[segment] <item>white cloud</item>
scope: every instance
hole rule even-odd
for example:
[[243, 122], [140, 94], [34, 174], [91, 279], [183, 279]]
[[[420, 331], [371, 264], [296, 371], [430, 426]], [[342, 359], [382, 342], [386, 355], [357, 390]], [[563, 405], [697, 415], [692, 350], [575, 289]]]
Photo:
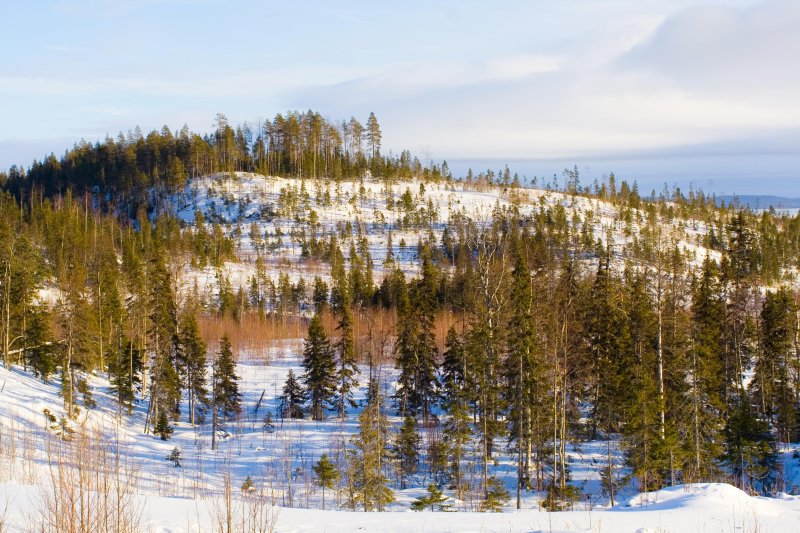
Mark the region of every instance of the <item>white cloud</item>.
[[331, 113], [375, 110], [387, 125], [385, 141], [392, 146], [426, 146], [434, 155], [453, 157], [532, 157], [675, 150], [680, 147], [746, 139], [800, 129], [800, 107], [795, 103], [800, 88], [800, 69], [795, 67], [800, 54], [800, 2], [770, 1], [751, 7], [689, 7], [655, 25], [651, 17], [619, 36], [600, 32], [566, 57], [533, 53], [491, 58], [480, 63], [418, 65], [321, 89], [314, 88], [298, 93], [294, 102], [313, 101]]

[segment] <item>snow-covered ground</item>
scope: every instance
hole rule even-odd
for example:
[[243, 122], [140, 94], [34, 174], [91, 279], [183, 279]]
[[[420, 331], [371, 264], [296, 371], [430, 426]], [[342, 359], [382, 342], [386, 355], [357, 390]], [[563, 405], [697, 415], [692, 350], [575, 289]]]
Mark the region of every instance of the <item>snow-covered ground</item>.
[[[470, 533], [574, 532], [587, 533], [615, 532], [658, 533], [728, 532], [733, 533], [777, 533], [798, 531], [800, 520], [800, 496], [789, 496], [773, 499], [751, 497], [731, 486], [722, 484], [701, 484], [672, 487], [659, 492], [637, 495], [627, 504], [604, 510], [552, 512], [525, 510], [494, 513], [457, 512], [453, 513], [411, 512], [371, 513], [276, 507], [269, 507], [267, 520], [277, 532], [347, 532], [404, 533], [427, 532]], [[172, 533], [213, 531], [219, 515], [219, 500], [209, 499], [200, 500], [148, 495], [139, 495], [135, 501], [141, 512], [140, 531], [155, 533]], [[34, 486], [14, 484], [0, 484], [0, 526], [3, 531], [16, 532], [28, 531], [39, 493]]]
[[[268, 518], [281, 531], [400, 531], [404, 532], [631, 531], [729, 531], [733, 532], [800, 531], [800, 497], [755, 498], [727, 485], [711, 484], [672, 487], [655, 493], [639, 494], [629, 484], [612, 507], [600, 488], [600, 473], [608, 456], [605, 441], [569, 446], [571, 481], [583, 494], [573, 511], [550, 513], [540, 510], [539, 494], [525, 492], [521, 511], [514, 510], [513, 498], [500, 514], [475, 513], [479, 503], [474, 499], [455, 500], [453, 492], [445, 491], [456, 513], [410, 512], [410, 503], [423, 494], [432, 477], [425, 469], [408, 480], [408, 489], [395, 491], [396, 500], [384, 514], [347, 511], [344, 492], [326, 494], [329, 511], [321, 511], [322, 495], [310, 468], [324, 454], [344, 465], [344, 453], [358, 429], [357, 417], [365, 396], [366, 368], [356, 399], [359, 403], [342, 421], [331, 412], [325, 421], [281, 420], [276, 414], [280, 395], [289, 369], [300, 375], [301, 339], [279, 341], [242, 357], [237, 367], [243, 399], [243, 416], [220, 435], [219, 450], [211, 450], [210, 424], [188, 425], [186, 404], [171, 440], [166, 442], [143, 432], [147, 405], [137, 404], [131, 414], [120, 413], [104, 376], [91, 377], [97, 407], [82, 411], [70, 426], [113, 448], [126, 461], [129, 477], [124, 480], [133, 497], [129, 504], [141, 512], [141, 530], [158, 532], [211, 531], [220, 513], [220, 499], [228, 482], [240, 500], [239, 488], [248, 476], [269, 498]], [[524, 215], [544, 207], [562, 206], [566, 216], [577, 228], [586, 221], [595, 238], [610, 238], [620, 246], [640, 229], [644, 214], [637, 211], [628, 225], [615, 205], [597, 200], [538, 190], [505, 191], [501, 188], [453, 183], [400, 182], [390, 186], [371, 180], [331, 183], [243, 174], [197, 178], [172, 200], [178, 217], [191, 224], [198, 209], [210, 221], [219, 221], [230, 236], [238, 227], [237, 262], [226, 263], [224, 270], [235, 289], [255, 273], [255, 250], [249, 236], [251, 223], [274, 244], [280, 227], [281, 243], [266, 255], [266, 276], [288, 273], [293, 283], [302, 276], [310, 284], [315, 274], [327, 279], [330, 266], [301, 258], [299, 245], [291, 236], [292, 229], [305, 226], [314, 213], [320, 235], [338, 231], [345, 256], [360, 223], [374, 261], [376, 282], [386, 271], [388, 235], [391, 229], [394, 259], [409, 273], [416, 272], [416, 245], [423, 232], [400, 222], [408, 212], [393, 208], [409, 191], [414, 210], [429, 209], [432, 233], [440, 241], [445, 223], [461, 214], [480, 222], [490, 220], [494, 208], [515, 205]], [[57, 379], [45, 384], [19, 368], [0, 369], [0, 533], [31, 530], [34, 517], [41, 512], [44, 492], [53, 479], [49, 463], [63, 410]], [[695, 263], [714, 253], [700, 246], [707, 229], [702, 221], [675, 219], [661, 223], [668, 239], [676, 239], [684, 250], [693, 253]], [[215, 292], [217, 279], [213, 268], [199, 269], [184, 264], [179, 286], [188, 291], [196, 281], [203, 291]], [[516, 466], [501, 441], [490, 469], [512, 491], [516, 477]], [[790, 492], [800, 493], [800, 459], [788, 448], [782, 453], [785, 482]], [[393, 388], [394, 369], [387, 365], [380, 369], [388, 398]], [[441, 437], [435, 429], [420, 428], [423, 455], [428, 441]], [[478, 450], [473, 450], [466, 476], [478, 479]], [[176, 446], [183, 456], [178, 469], [166, 458]], [[401, 421], [387, 404], [392, 431], [396, 432]], [[288, 209], [287, 197], [299, 197], [297, 210]], [[615, 445], [612, 454], [621, 466], [622, 460]], [[240, 512], [248, 505], [246, 499], [238, 502]], [[46, 419], [45, 410], [55, 416], [55, 423]], [[388, 472], [394, 487], [398, 486], [395, 474]]]
[[[236, 238], [238, 262], [226, 263], [224, 270], [234, 288], [247, 285], [248, 278], [254, 274], [255, 249], [250, 237], [251, 225], [255, 225], [264, 241], [274, 244], [265, 258], [266, 274], [275, 279], [280, 272], [288, 272], [293, 283], [303, 276], [309, 284], [317, 274], [327, 280], [330, 270], [329, 265], [301, 259], [301, 247], [291, 235], [293, 229], [309, 228], [308, 221], [314, 218], [317, 238], [338, 232], [340, 249], [348, 257], [350, 241], [357, 237], [359, 224], [375, 265], [374, 278], [379, 283], [387, 269], [388, 238], [391, 231], [393, 262], [412, 275], [417, 270], [416, 252], [418, 242], [432, 234], [440, 242], [444, 227], [455, 217], [467, 217], [479, 223], [490, 221], [494, 210], [515, 207], [523, 216], [560, 205], [568, 222], [578, 231], [587, 223], [594, 238], [605, 242], [610, 236], [615, 250], [620, 251], [645, 224], [646, 214], [643, 210], [632, 210], [629, 223], [616, 205], [602, 200], [539, 189], [513, 189], [476, 183], [450, 182], [427, 183], [417, 180], [397, 181], [390, 185], [373, 179], [336, 182], [269, 176], [239, 172], [195, 178], [171, 200], [174, 211], [181, 220], [193, 224], [196, 212], [201, 212], [208, 223], [219, 222], [228, 235], [241, 232]], [[664, 243], [676, 242], [687, 255], [690, 262], [699, 265], [707, 255], [718, 260], [719, 253], [701, 246], [708, 229], [703, 221], [676, 218], [658, 222]], [[216, 289], [216, 271], [210, 267], [201, 270], [187, 266], [183, 272], [182, 287], [187, 290], [197, 284], [200, 289], [213, 294]], [[430, 221], [430, 230], [403, 224], [403, 220], [419, 215]], [[407, 193], [411, 198], [411, 211], [401, 206]]]
[[[219, 516], [226, 478], [237, 497], [247, 475], [269, 496], [269, 517], [280, 531], [451, 531], [455, 532], [598, 531], [729, 531], [733, 532], [790, 531], [800, 530], [800, 496], [783, 495], [773, 499], [752, 497], [726, 484], [706, 484], [674, 487], [646, 494], [623, 493], [613, 508], [601, 493], [599, 475], [606, 452], [605, 443], [585, 443], [570, 449], [571, 483], [579, 487], [584, 499], [573, 511], [550, 513], [540, 510], [537, 495], [526, 492], [520, 512], [514, 509], [513, 498], [499, 514], [475, 513], [476, 501], [455, 501], [451, 492], [446, 491], [456, 513], [410, 512], [410, 503], [423, 494], [431, 476], [423, 471], [409, 481], [409, 489], [395, 491], [396, 499], [383, 514], [346, 511], [344, 494], [327, 494], [326, 504], [335, 511], [321, 511], [321, 491], [314, 483], [311, 467], [324, 452], [337, 461], [357, 430], [358, 406], [341, 421], [331, 412], [325, 421], [281, 420], [275, 416], [278, 399], [289, 368], [300, 374], [299, 339], [239, 364], [244, 412], [241, 420], [230, 425], [217, 451], [210, 450], [209, 423], [195, 429], [186, 422], [186, 408], [170, 442], [142, 433], [146, 406], [138, 405], [131, 416], [118, 414], [103, 377], [93, 377], [98, 407], [81, 413], [72, 427], [82, 427], [101, 435], [102, 442], [113, 442], [136, 474], [131, 485], [135, 507], [141, 510], [141, 530], [157, 532], [211, 531]], [[43, 383], [18, 368], [0, 370], [0, 521], [8, 531], [30, 531], [31, 521], [41, 510], [42, 497], [49, 484], [48, 446], [54, 430], [45, 431], [45, 408], [58, 418], [64, 413], [57, 383]], [[491, 470], [512, 490], [515, 478], [515, 465], [502, 447]], [[784, 455], [785, 478], [797, 489], [800, 484], [800, 462], [787, 451]], [[183, 458], [179, 469], [165, 458], [176, 445]], [[394, 432], [401, 422], [387, 406]], [[394, 369], [382, 369], [390, 387]], [[273, 427], [264, 427], [267, 413], [271, 414]], [[355, 399], [363, 401], [365, 390], [363, 386]], [[433, 436], [421, 428], [422, 441]]]

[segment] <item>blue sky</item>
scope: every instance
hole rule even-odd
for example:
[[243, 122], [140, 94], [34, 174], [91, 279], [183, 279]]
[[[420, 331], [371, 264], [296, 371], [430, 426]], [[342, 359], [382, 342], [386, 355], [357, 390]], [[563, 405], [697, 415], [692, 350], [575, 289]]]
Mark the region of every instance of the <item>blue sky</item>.
[[[795, 0], [748, 1], [630, 0], [447, 1], [361, 2], [314, 1], [294, 2], [174, 0], [43, 0], [3, 3], [0, 66], [0, 168], [28, 162], [50, 151], [60, 152], [79, 138], [94, 140], [140, 125], [144, 130], [187, 124], [194, 130], [209, 131], [215, 114], [224, 111], [233, 122], [262, 120], [286, 109], [316, 109], [333, 120], [376, 113], [383, 127], [385, 150], [407, 148], [427, 158], [553, 161], [554, 172], [563, 162], [574, 162], [599, 173], [613, 171], [613, 161], [708, 158], [701, 167], [719, 179], [750, 164], [754, 179], [768, 171], [788, 184], [795, 173], [792, 157], [800, 154], [800, 67], [800, 3]], [[692, 168], [673, 163], [668, 177], [689, 178]]]

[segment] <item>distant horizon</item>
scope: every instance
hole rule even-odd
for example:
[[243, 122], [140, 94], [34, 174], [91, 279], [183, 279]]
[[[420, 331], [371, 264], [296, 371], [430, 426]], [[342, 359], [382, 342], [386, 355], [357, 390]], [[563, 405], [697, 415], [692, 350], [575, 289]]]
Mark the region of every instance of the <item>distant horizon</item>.
[[800, 199], [800, 154], [792, 156], [746, 156], [724, 155], [696, 156], [646, 156], [635, 158], [605, 157], [569, 157], [546, 159], [482, 158], [444, 158], [454, 176], [464, 176], [470, 167], [475, 174], [490, 169], [495, 172], [507, 165], [512, 175], [516, 173], [529, 179], [536, 176], [540, 185], [553, 179], [553, 174], [557, 177], [559, 185], [563, 185], [562, 170], [578, 167], [582, 186], [591, 185], [596, 178], [600, 183], [613, 172], [618, 183], [624, 180], [630, 183], [636, 182], [641, 194], [649, 195], [653, 189], [658, 196], [666, 185], [669, 190], [679, 187], [685, 196], [691, 190], [719, 196], [769, 195], [792, 199]]
[[[641, 194], [648, 195], [654, 190], [659, 195], [666, 187], [671, 191], [678, 186], [684, 195], [692, 190], [720, 196], [770, 195], [788, 199], [800, 199], [800, 153], [747, 155], [729, 154], [662, 154], [571, 156], [544, 158], [508, 157], [451, 157], [428, 153], [415, 153], [412, 149], [412, 155], [439, 164], [446, 161], [454, 177], [465, 177], [469, 168], [476, 174], [490, 170], [497, 172], [508, 166], [511, 173], [530, 180], [535, 176], [540, 187], [552, 181], [555, 174], [559, 185], [563, 185], [562, 171], [578, 166], [583, 186], [591, 185], [596, 178], [600, 183], [613, 172], [618, 183], [624, 180], [630, 183], [636, 182]], [[34, 160], [40, 161], [51, 153], [60, 158], [66, 150], [83, 140], [92, 144], [102, 139], [59, 140], [51, 142], [59, 146], [42, 150], [38, 143], [24, 146], [15, 153], [28, 156], [9, 159], [9, 154], [0, 149], [0, 172], [7, 171], [11, 165], [28, 168]], [[384, 152], [398, 153], [401, 148], [397, 150], [387, 148]]]

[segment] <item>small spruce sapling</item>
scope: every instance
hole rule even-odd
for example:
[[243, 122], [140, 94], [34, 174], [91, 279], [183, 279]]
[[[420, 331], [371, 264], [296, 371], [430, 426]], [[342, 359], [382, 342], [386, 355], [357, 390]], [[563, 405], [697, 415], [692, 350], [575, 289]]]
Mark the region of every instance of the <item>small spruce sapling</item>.
[[182, 455], [180, 450], [176, 445], [170, 453], [165, 459], [171, 462], [175, 468], [180, 468], [181, 466]]
[[327, 454], [323, 454], [320, 459], [312, 468], [317, 480], [318, 485], [322, 488], [322, 508], [325, 509], [325, 489], [333, 489], [334, 485], [338, 480], [340, 475], [334, 464], [329, 459]]
[[422, 511], [429, 507], [432, 511], [448, 511], [452, 508], [452, 504], [446, 503], [448, 499], [443, 493], [435, 484], [431, 483], [428, 487], [428, 494], [420, 497], [411, 504], [411, 509], [414, 511]]

